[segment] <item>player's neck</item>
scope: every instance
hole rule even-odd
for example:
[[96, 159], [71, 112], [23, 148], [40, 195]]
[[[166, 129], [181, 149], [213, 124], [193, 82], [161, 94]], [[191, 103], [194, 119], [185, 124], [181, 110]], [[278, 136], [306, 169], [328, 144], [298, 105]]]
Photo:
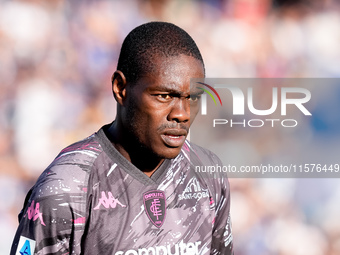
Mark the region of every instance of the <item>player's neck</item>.
[[123, 132], [123, 128], [119, 127], [119, 124], [114, 122], [107, 131], [107, 135], [109, 139], [118, 152], [125, 158], [140, 170], [150, 177], [158, 168], [162, 164], [164, 160], [151, 153], [146, 149], [138, 145], [136, 141], [133, 140], [131, 136]]

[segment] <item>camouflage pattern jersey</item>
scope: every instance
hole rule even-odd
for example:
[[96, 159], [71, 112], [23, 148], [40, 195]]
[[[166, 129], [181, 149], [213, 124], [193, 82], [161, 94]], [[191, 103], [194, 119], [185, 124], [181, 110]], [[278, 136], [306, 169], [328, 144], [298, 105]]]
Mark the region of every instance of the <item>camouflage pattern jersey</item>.
[[194, 165], [206, 166], [220, 164], [219, 159], [211, 152], [186, 141], [177, 157], [173, 159], [166, 159], [150, 178], [128, 161], [116, 150], [105, 134], [108, 124], [91, 136], [64, 149], [60, 153], [42, 174], [27, 195], [23, 209], [19, 216], [19, 225], [10, 254], [30, 255], [37, 254], [47, 254], [60, 255], [64, 254], [113, 255], [146, 255], [233, 254], [230, 215], [230, 194], [228, 178], [221, 176], [211, 176], [195, 171]]

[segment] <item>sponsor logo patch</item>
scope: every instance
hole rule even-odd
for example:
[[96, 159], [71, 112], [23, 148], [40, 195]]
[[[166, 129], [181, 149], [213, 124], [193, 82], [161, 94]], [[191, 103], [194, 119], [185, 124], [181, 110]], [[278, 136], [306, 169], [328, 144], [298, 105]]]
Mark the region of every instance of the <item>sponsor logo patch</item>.
[[209, 197], [209, 194], [208, 189], [206, 189], [202, 188], [196, 177], [193, 177], [188, 183], [182, 194], [179, 194], [179, 200], [194, 199], [198, 201], [203, 198]]
[[143, 199], [145, 210], [146, 213], [151, 222], [158, 228], [159, 228], [163, 225], [165, 218], [166, 210], [166, 206], [165, 195], [163, 191], [153, 190], [147, 192], [143, 194]]
[[20, 236], [20, 237], [16, 253], [14, 254], [17, 255], [34, 255], [35, 245], [36, 242], [34, 240], [27, 238], [23, 236]]
[[199, 245], [201, 244], [201, 240], [194, 243], [184, 243], [183, 240], [179, 243], [174, 244], [176, 245], [159, 246], [144, 248], [140, 248], [136, 250], [131, 249], [124, 252], [125, 251], [118, 251], [114, 254], [117, 255], [151, 255], [149, 254], [156, 255], [174, 255], [172, 254], [179, 255], [196, 255], [201, 254], [200, 251]]

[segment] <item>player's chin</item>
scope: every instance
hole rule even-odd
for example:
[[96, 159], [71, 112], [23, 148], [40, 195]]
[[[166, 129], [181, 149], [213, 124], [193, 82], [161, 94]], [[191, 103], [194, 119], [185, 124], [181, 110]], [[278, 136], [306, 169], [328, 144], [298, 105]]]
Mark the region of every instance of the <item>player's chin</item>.
[[181, 150], [182, 146], [181, 146], [174, 148], [164, 147], [161, 151], [160, 155], [158, 155], [162, 158], [168, 159], [172, 159], [176, 157], [177, 157]]

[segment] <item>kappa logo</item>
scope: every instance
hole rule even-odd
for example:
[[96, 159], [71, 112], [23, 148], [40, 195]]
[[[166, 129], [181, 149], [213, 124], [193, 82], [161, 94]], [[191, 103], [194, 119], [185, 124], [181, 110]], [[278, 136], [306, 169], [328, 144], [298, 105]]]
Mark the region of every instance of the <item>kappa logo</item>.
[[109, 207], [114, 208], [116, 208], [117, 205], [119, 205], [124, 208], [127, 205], [122, 204], [118, 199], [114, 198], [111, 192], [107, 192], [108, 194], [108, 196], [106, 196], [105, 191], [102, 191], [101, 193], [101, 197], [97, 205], [94, 209], [95, 210], [101, 209], [100, 208], [101, 205], [105, 207], [104, 208], [108, 209]]
[[145, 210], [146, 213], [151, 222], [158, 228], [160, 228], [163, 224], [165, 219], [166, 207], [165, 195], [163, 191], [153, 190], [143, 194], [143, 199]]
[[27, 216], [29, 220], [37, 221], [35, 220], [40, 219], [41, 224], [45, 226], [46, 226], [43, 220], [42, 213], [40, 211], [40, 204], [38, 203], [35, 204], [35, 201], [33, 200], [30, 205], [25, 216], [27, 215]]
[[36, 242], [34, 240], [27, 238], [23, 236], [20, 236], [20, 237], [17, 250], [15, 254], [16, 255], [34, 255], [35, 245]]
[[209, 197], [209, 194], [208, 189], [205, 189], [201, 187], [196, 177], [193, 177], [188, 183], [182, 194], [179, 194], [179, 200], [190, 199], [196, 199], [197, 201], [201, 199], [202, 198]]

